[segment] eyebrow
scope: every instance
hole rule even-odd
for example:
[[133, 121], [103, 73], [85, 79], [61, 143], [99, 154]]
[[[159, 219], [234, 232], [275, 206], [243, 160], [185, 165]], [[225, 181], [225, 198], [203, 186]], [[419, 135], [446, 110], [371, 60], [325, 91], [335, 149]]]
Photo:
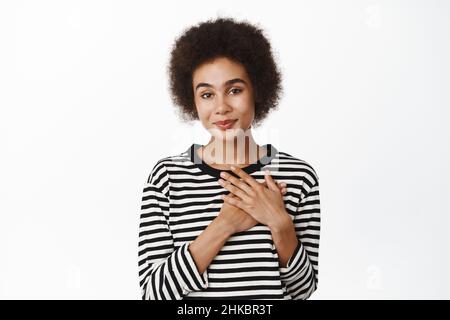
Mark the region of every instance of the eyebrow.
[[[238, 78], [234, 78], [234, 79], [229, 80], [224, 83], [225, 86], [236, 83], [240, 83], [247, 84], [247, 82], [242, 79]], [[203, 87], [212, 87], [212, 85], [207, 83], [202, 82], [196, 85], [195, 91], [197, 91], [198, 88]]]

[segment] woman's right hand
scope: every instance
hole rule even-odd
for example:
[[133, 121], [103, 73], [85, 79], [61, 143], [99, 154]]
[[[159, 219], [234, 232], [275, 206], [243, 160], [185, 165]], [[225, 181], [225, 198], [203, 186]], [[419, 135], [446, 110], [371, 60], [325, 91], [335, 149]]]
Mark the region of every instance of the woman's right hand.
[[[241, 209], [225, 202], [224, 202], [221, 208], [218, 218], [224, 225], [228, 230], [230, 235], [239, 232], [245, 231], [253, 227], [258, 224], [258, 221]], [[286, 185], [284, 182], [280, 183], [276, 182], [282, 195], [286, 195]], [[230, 193], [226, 196], [232, 198], [237, 196]], [[265, 181], [261, 184], [265, 185], [267, 183]]]
[[[228, 231], [227, 231], [230, 236], [235, 233], [247, 230], [255, 226], [258, 222], [252, 217], [240, 208], [234, 206], [224, 202], [222, 206], [219, 214], [217, 219], [222, 222], [224, 226]], [[231, 193], [229, 196], [227, 197], [232, 197]]]

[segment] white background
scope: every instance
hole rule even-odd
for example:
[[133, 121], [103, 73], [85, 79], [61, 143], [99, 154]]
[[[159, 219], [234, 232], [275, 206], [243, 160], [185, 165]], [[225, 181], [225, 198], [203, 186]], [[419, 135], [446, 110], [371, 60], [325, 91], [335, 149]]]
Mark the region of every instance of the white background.
[[283, 76], [284, 95], [279, 107], [255, 133], [258, 144], [272, 143], [280, 150], [307, 161], [316, 169], [320, 179], [322, 222], [319, 265], [319, 287], [311, 299], [413, 299], [450, 298], [449, 112], [450, 100], [450, 1], [443, 1], [55, 1], [0, 1], [0, 296], [4, 299], [140, 299], [137, 275], [137, 238], [142, 187], [155, 162], [160, 158], [182, 152], [194, 142], [206, 143], [209, 135], [199, 124], [181, 124], [169, 97], [166, 67], [173, 41], [187, 27], [210, 18], [229, 16], [260, 24], [270, 39]]

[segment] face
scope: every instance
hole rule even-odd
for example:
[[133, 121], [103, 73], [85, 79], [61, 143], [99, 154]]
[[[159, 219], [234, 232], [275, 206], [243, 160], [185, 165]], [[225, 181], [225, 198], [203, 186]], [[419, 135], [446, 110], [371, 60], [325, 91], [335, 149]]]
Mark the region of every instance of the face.
[[[245, 132], [249, 129], [254, 118], [254, 99], [253, 88], [248, 75], [243, 65], [239, 63], [223, 57], [219, 57], [210, 62], [205, 63], [199, 66], [193, 73], [193, 80], [194, 100], [199, 118], [203, 126], [216, 138], [220, 140], [230, 140], [239, 134]], [[221, 124], [220, 125], [219, 121], [229, 121]]]

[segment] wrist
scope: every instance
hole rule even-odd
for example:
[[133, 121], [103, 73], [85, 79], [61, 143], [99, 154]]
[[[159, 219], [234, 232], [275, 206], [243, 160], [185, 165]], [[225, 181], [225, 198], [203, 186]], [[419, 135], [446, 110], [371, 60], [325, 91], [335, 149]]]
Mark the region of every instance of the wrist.
[[224, 219], [219, 215], [214, 219], [208, 227], [208, 228], [212, 228], [213, 230], [218, 236], [224, 240], [226, 240], [230, 237], [235, 233], [233, 226], [230, 224]]
[[284, 212], [284, 213], [277, 215], [276, 220], [275, 218], [269, 226], [269, 227], [272, 233], [282, 233], [290, 231], [292, 229], [296, 230], [295, 229], [292, 219], [290, 217], [287, 212]]

